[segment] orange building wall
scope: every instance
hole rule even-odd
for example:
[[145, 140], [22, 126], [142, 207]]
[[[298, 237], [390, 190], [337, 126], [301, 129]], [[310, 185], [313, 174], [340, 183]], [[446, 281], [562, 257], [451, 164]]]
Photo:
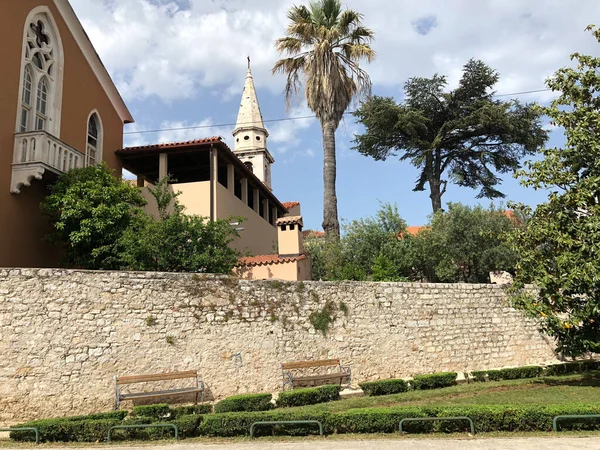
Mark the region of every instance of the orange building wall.
[[88, 117], [93, 108], [99, 111], [103, 127], [103, 160], [120, 175], [122, 166], [113, 151], [122, 147], [123, 124], [54, 4], [52, 0], [0, 0], [0, 59], [2, 66], [0, 73], [0, 266], [45, 267], [58, 265], [57, 249], [42, 241], [48, 230], [48, 224], [41, 214], [39, 204], [46, 194], [47, 173], [42, 181], [33, 181], [30, 187], [23, 187], [21, 194], [10, 194], [11, 167], [13, 156], [14, 138], [19, 98], [20, 69], [23, 46], [23, 32], [27, 16], [31, 10], [40, 5], [48, 6], [58, 27], [64, 52], [64, 75], [60, 139], [83, 152], [86, 147]]

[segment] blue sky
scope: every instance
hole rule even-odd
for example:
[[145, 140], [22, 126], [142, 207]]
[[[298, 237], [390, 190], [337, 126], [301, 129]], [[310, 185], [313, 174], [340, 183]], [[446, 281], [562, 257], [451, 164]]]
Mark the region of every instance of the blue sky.
[[[306, 116], [312, 114], [302, 103], [286, 111], [283, 93], [284, 77], [269, 74], [277, 57], [272, 43], [282, 35], [287, 21], [284, 13], [293, 2], [281, 0], [70, 0], [134, 116], [136, 123], [125, 127], [125, 132], [196, 126], [205, 128], [127, 135], [125, 145], [186, 140], [221, 134], [232, 147], [232, 126], [219, 126], [235, 122], [244, 81], [247, 55], [251, 55], [254, 77], [264, 120]], [[403, 83], [412, 76], [448, 75], [451, 88], [456, 84], [463, 64], [471, 57], [481, 58], [501, 73], [496, 92], [504, 94], [544, 88], [544, 80], [558, 68], [569, 64], [569, 54], [575, 51], [598, 54], [600, 47], [584, 29], [592, 17], [600, 17], [600, 3], [592, 0], [579, 0], [573, 3], [556, 0], [485, 0], [425, 1], [347, 0], [347, 6], [364, 14], [364, 24], [375, 31], [377, 60], [366, 68], [372, 76], [374, 94], [401, 98]], [[338, 159], [338, 197], [340, 218], [347, 221], [374, 214], [380, 201], [397, 203], [401, 214], [410, 226], [425, 224], [432, 209], [428, 192], [412, 192], [417, 174], [416, 168], [392, 158], [385, 162], [376, 162], [351, 150], [353, 136], [361, 130], [348, 114], [337, 131]], [[320, 128], [316, 118], [266, 123], [270, 136], [268, 146], [276, 161], [272, 172], [274, 192], [283, 201], [300, 200], [306, 227], [320, 229], [322, 218], [322, 152]], [[544, 200], [546, 194], [523, 188], [509, 175], [504, 177], [502, 188], [509, 199], [534, 205]], [[449, 185], [443, 200], [469, 204], [490, 203], [476, 198], [477, 191]], [[517, 96], [523, 101], [549, 102], [554, 94], [544, 92]], [[560, 145], [563, 139], [560, 130], [553, 130], [550, 145]]]

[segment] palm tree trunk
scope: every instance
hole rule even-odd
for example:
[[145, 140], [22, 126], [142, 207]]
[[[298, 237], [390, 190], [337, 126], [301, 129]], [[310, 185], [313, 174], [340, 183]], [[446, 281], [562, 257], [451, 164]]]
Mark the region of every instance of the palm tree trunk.
[[327, 236], [332, 236], [339, 237], [340, 231], [338, 216], [336, 189], [336, 159], [335, 136], [335, 127], [333, 122], [329, 121], [322, 124], [324, 160], [323, 174], [324, 184], [324, 203], [323, 228]]

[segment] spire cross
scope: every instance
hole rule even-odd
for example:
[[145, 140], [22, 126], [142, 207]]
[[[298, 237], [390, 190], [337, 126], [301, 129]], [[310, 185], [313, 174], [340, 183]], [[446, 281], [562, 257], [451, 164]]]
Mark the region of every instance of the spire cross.
[[248, 63], [248, 69], [250, 69], [250, 56], [247, 57]]

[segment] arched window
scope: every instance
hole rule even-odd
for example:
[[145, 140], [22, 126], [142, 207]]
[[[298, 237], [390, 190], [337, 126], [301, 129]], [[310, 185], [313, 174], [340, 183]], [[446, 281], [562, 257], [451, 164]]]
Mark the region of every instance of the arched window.
[[22, 133], [23, 132], [27, 131], [27, 128], [31, 111], [32, 91], [32, 70], [29, 64], [24, 67], [22, 95], [21, 98], [21, 111], [19, 129]]
[[253, 164], [250, 162], [245, 162], [244, 164], [249, 170], [249, 171], [253, 173]]
[[38, 130], [44, 130], [50, 132], [58, 137], [59, 133], [62, 74], [62, 56], [60, 39], [48, 9], [44, 7], [38, 7], [31, 12], [26, 23], [24, 37], [24, 50], [22, 64], [22, 80], [20, 108], [17, 123], [17, 132], [24, 132]]
[[97, 113], [93, 113], [90, 117], [88, 121], [87, 144], [87, 150], [86, 157], [88, 166], [93, 166], [102, 159], [102, 151], [101, 147], [102, 141], [102, 130], [100, 121]]

